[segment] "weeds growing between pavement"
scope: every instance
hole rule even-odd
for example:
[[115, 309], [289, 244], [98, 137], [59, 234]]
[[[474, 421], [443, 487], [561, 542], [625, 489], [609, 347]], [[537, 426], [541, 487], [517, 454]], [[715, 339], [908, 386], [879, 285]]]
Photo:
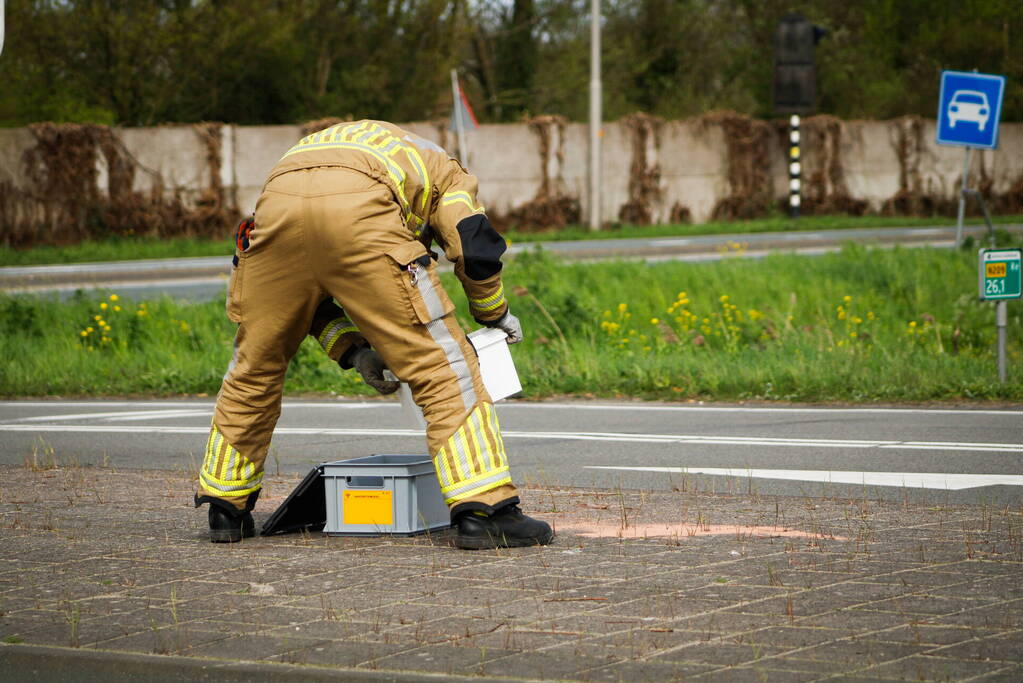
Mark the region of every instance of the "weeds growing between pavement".
[[[976, 255], [933, 248], [878, 250], [849, 245], [837, 254], [812, 257], [773, 255], [763, 260], [728, 258], [714, 263], [638, 263], [565, 264], [539, 249], [511, 260], [505, 275], [512, 311], [522, 319], [527, 340], [512, 349], [527, 397], [563, 394], [679, 399], [845, 401], [1023, 398], [1023, 327], [1019, 302], [1009, 302], [1009, 382], [997, 383], [994, 307], [976, 300]], [[0, 297], [0, 395], [216, 394], [231, 354], [234, 326], [224, 317], [223, 302], [181, 303], [167, 299], [132, 301], [110, 292], [76, 295], [66, 302], [28, 297]], [[308, 338], [289, 368], [285, 391], [372, 395], [354, 372], [340, 372]], [[445, 275], [445, 283], [459, 307], [459, 318], [467, 329], [473, 327], [454, 277]]]

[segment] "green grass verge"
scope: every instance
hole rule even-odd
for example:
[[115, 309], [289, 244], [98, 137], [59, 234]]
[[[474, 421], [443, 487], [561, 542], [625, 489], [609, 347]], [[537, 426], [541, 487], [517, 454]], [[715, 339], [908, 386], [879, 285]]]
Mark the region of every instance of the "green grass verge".
[[[632, 238], [681, 237], [702, 235], [743, 234], [774, 232], [854, 229], [896, 227], [955, 226], [955, 217], [934, 216], [930, 217], [861, 216], [835, 215], [831, 216], [810, 216], [797, 219], [780, 216], [744, 221], [726, 221], [697, 224], [668, 224], [639, 226], [624, 224], [615, 224], [609, 229], [593, 233], [582, 226], [568, 226], [557, 231], [543, 232], [521, 232], [513, 230], [506, 233], [506, 237], [513, 242], [533, 242]], [[992, 216], [992, 222], [998, 225], [1023, 223], [1023, 215]], [[969, 218], [964, 222], [969, 225], [983, 224], [983, 218]]]
[[[697, 224], [675, 224], [640, 226], [620, 225], [598, 232], [592, 232], [580, 226], [568, 226], [560, 230], [545, 232], [521, 232], [513, 230], [505, 234], [512, 243], [633, 238], [672, 237], [723, 234], [744, 234], [772, 232], [891, 227], [906, 227], [940, 225], [954, 225], [956, 219], [947, 217], [922, 218], [869, 216], [813, 216], [794, 220], [783, 216], [746, 221], [716, 222]], [[21, 250], [0, 246], [0, 266], [15, 266], [205, 256], [231, 256], [234, 247], [232, 239], [210, 240], [190, 238], [161, 239], [138, 237], [89, 241], [63, 247], [43, 246]], [[1001, 216], [994, 219], [997, 224], [1023, 223], [1023, 216]], [[981, 219], [968, 219], [967, 224], [980, 224]]]
[[[873, 250], [851, 245], [839, 253], [815, 257], [773, 255], [764, 260], [730, 259], [709, 263], [633, 263], [565, 264], [539, 249], [516, 257], [505, 271], [512, 310], [522, 319], [528, 338], [513, 351], [528, 398], [562, 394], [669, 399], [824, 401], [923, 401], [953, 399], [1023, 400], [1021, 304], [1009, 303], [1009, 382], [996, 381], [994, 306], [976, 301], [976, 257], [972, 253], [930, 249]], [[0, 394], [7, 396], [50, 395], [215, 394], [231, 354], [234, 327], [224, 316], [222, 301], [188, 304], [171, 301], [132, 302], [106, 295], [80, 295], [65, 303], [26, 297], [0, 297], [0, 353], [9, 360], [0, 366]], [[353, 372], [340, 372], [308, 338], [290, 367], [285, 391], [358, 395], [371, 393]], [[470, 320], [452, 277], [444, 276], [466, 329]]]

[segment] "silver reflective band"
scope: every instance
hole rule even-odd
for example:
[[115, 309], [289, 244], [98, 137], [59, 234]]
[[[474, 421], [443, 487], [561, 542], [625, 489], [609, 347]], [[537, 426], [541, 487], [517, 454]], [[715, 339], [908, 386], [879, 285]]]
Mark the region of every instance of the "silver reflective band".
[[203, 484], [206, 488], [213, 489], [223, 492], [229, 492], [249, 489], [254, 487], [262, 482], [263, 474], [262, 472], [250, 479], [236, 485], [225, 486], [210, 480], [211, 475], [209, 475], [204, 471], [200, 473], [202, 478]]
[[503, 466], [492, 475], [482, 480], [477, 481], [459, 487], [455, 489], [444, 491], [446, 501], [451, 501], [459, 496], [468, 494], [485, 487], [494, 485], [505, 479], [510, 479], [509, 469], [507, 466]]
[[460, 346], [450, 333], [443, 318], [444, 314], [444, 307], [439, 296], [435, 290], [428, 270], [424, 275], [418, 278], [417, 286], [426, 304], [429, 316], [432, 320], [426, 326], [434, 340], [443, 350], [450, 366], [457, 379], [465, 410], [470, 410], [477, 402], [477, 396], [473, 384], [472, 374]]

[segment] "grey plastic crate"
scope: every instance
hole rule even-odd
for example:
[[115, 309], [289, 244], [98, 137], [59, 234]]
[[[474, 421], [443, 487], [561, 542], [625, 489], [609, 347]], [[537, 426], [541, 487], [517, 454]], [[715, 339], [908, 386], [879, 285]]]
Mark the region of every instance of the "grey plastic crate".
[[433, 462], [428, 455], [397, 455], [379, 454], [348, 460], [322, 464], [327, 518], [324, 532], [333, 535], [373, 536], [387, 534], [410, 536], [450, 526], [449, 512], [441, 493]]

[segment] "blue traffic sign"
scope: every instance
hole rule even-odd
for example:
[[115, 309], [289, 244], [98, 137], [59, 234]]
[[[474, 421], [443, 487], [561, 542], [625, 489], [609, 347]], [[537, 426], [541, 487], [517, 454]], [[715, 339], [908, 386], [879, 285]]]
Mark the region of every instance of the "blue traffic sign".
[[941, 77], [941, 87], [938, 112], [937, 143], [941, 144], [990, 149], [997, 148], [998, 128], [1005, 82], [1004, 76], [966, 72], [943, 71]]

